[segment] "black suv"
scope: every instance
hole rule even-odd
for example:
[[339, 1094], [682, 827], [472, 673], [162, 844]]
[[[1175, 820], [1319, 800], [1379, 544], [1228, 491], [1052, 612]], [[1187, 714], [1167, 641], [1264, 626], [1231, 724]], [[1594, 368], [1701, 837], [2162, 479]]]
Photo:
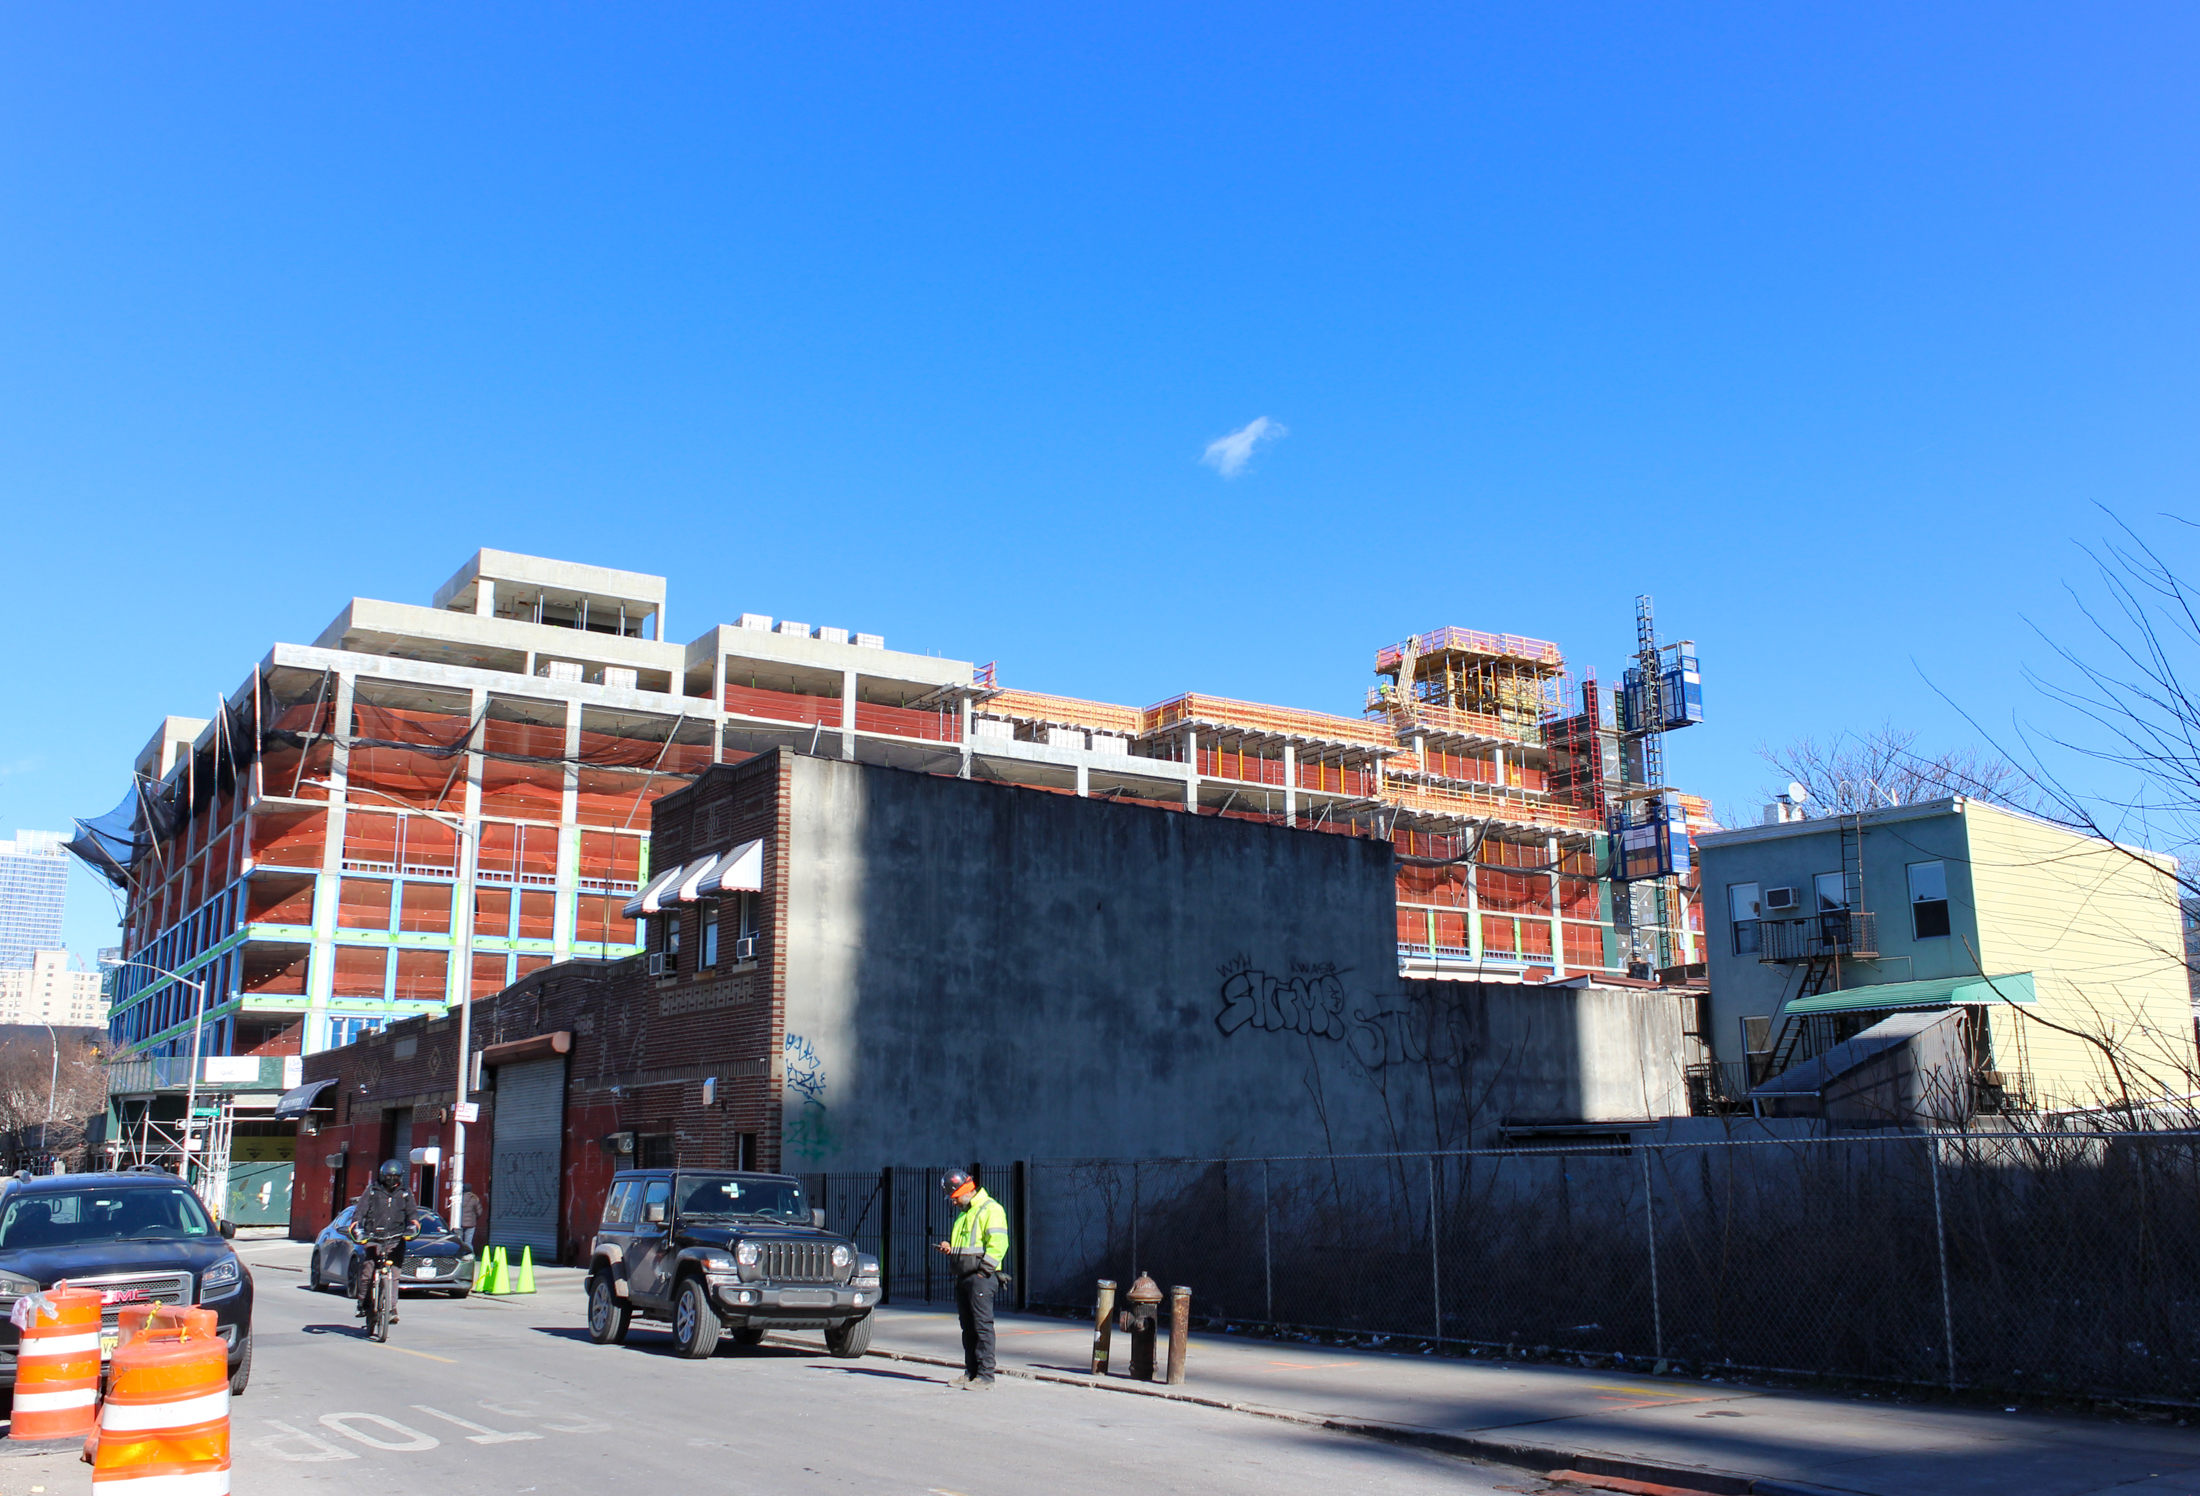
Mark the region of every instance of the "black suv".
[[879, 1261], [823, 1227], [823, 1211], [809, 1208], [800, 1182], [790, 1176], [702, 1169], [622, 1171], [615, 1176], [590, 1254], [587, 1327], [596, 1343], [623, 1343], [633, 1314], [670, 1322], [675, 1350], [695, 1359], [711, 1355], [725, 1330], [740, 1344], [753, 1345], [772, 1329], [822, 1329], [832, 1355], [854, 1358], [866, 1353], [880, 1291]]
[[99, 1289], [103, 1298], [102, 1360], [113, 1351], [118, 1311], [125, 1304], [193, 1304], [213, 1310], [227, 1347], [231, 1391], [241, 1394], [250, 1376], [252, 1354], [253, 1278], [229, 1243], [235, 1227], [213, 1221], [196, 1194], [175, 1175], [149, 1171], [17, 1177], [0, 1182], [0, 1385], [14, 1386], [20, 1331], [6, 1318], [18, 1299], [66, 1280], [72, 1288]]

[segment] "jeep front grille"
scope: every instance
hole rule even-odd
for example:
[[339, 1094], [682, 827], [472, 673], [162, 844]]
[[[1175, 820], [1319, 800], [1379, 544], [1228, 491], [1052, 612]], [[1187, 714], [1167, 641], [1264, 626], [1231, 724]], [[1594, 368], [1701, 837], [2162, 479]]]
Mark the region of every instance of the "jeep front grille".
[[831, 1282], [836, 1280], [830, 1257], [832, 1247], [828, 1242], [760, 1242], [762, 1275], [769, 1282]]

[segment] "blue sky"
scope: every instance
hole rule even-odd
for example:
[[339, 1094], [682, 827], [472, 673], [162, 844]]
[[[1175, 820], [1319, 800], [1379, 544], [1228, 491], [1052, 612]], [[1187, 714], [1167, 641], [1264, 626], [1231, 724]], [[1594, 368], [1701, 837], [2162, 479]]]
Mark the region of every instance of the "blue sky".
[[[1927, 679], [1991, 722], [2036, 710], [2018, 672], [2046, 652], [2021, 619], [2070, 628], [2060, 591], [2107, 506], [2136, 519], [2194, 508], [2199, 13], [2180, 6], [1590, 6], [614, 7], [26, 6], [0, 12], [0, 482], [12, 537], [13, 633], [0, 665], [0, 833], [106, 810], [161, 713], [201, 714], [276, 638], [311, 639], [352, 594], [418, 600], [482, 544], [667, 573], [677, 638], [745, 609], [886, 633], [892, 645], [999, 664], [1006, 683], [1141, 704], [1187, 689], [1351, 711], [1379, 645], [1442, 622], [1549, 637], [1611, 679], [1648, 590], [1667, 634], [1700, 641], [1709, 721], [1670, 744], [1675, 779], [1739, 809], [1767, 782], [1755, 745], [1895, 720], [1948, 744], [1971, 736]], [[73, 946], [103, 941], [110, 907], [83, 878], [70, 913]], [[1278, 427], [1236, 467], [1201, 456], [1258, 417]]]

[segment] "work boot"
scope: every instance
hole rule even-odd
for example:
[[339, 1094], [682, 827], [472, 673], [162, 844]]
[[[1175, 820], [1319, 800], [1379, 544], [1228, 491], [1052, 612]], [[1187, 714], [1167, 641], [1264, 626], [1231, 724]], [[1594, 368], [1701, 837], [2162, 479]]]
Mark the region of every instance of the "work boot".
[[990, 1375], [984, 1375], [975, 1379], [971, 1385], [971, 1390], [991, 1390], [995, 1384], [995, 1378]]
[[966, 1373], [951, 1380], [948, 1385], [956, 1389], [967, 1389], [971, 1387], [975, 1379]]

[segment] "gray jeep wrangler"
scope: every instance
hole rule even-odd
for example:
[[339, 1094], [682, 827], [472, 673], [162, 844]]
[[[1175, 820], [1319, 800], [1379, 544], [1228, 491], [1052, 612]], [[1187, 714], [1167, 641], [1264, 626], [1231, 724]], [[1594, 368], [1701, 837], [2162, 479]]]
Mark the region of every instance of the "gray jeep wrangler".
[[588, 1329], [597, 1344], [624, 1342], [633, 1315], [670, 1323], [675, 1349], [686, 1358], [708, 1357], [726, 1332], [739, 1344], [756, 1345], [770, 1330], [821, 1330], [833, 1356], [862, 1357], [869, 1344], [881, 1286], [879, 1261], [823, 1227], [823, 1212], [808, 1206], [801, 1183], [790, 1176], [707, 1169], [624, 1170], [615, 1176], [589, 1258]]

